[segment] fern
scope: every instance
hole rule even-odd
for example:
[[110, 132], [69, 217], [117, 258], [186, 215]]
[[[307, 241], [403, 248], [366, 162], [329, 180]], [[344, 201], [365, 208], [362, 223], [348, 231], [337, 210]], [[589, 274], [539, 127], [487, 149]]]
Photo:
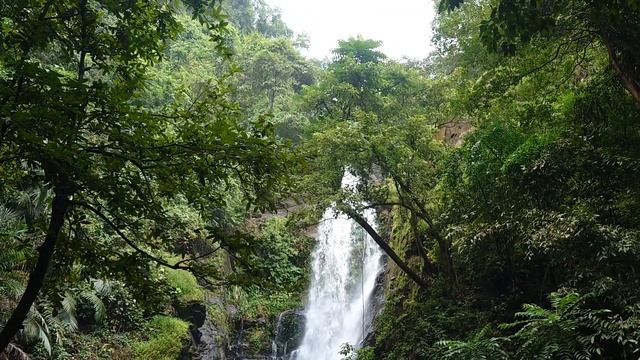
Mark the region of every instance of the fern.
[[51, 333], [49, 328], [49, 324], [53, 325], [52, 316], [47, 317], [46, 311], [45, 314], [33, 306], [23, 324], [23, 328], [17, 336], [26, 342], [39, 341], [50, 355], [52, 350], [51, 339]]
[[502, 343], [509, 341], [505, 338], [493, 337], [488, 337], [492, 328], [488, 325], [472, 336], [469, 340], [465, 341], [446, 340], [437, 342], [436, 345], [445, 348], [441, 359], [462, 360], [490, 360], [494, 359], [499, 360], [505, 360], [509, 359], [507, 352], [503, 348]]
[[24, 291], [27, 277], [28, 274], [24, 271], [25, 266], [28, 255], [28, 251], [23, 249], [18, 249], [15, 241], [12, 239], [5, 242], [0, 242], [0, 246], [8, 249], [0, 252], [0, 293], [9, 306], [0, 307], [0, 322], [6, 315], [6, 310], [14, 306], [16, 301]]
[[587, 359], [600, 358], [605, 352], [605, 342], [618, 344], [631, 359], [631, 354], [637, 352], [638, 319], [634, 317], [624, 319], [619, 315], [613, 315], [611, 311], [606, 309], [592, 309], [584, 308], [585, 301], [591, 294], [583, 296], [576, 293], [565, 291], [550, 294], [552, 309], [548, 310], [534, 304], [524, 304], [522, 312], [517, 313], [515, 322], [499, 325], [502, 330], [519, 329], [510, 338], [517, 347], [518, 358], [529, 359]]
[[24, 292], [24, 286], [26, 274], [23, 270], [24, 264], [27, 258], [26, 251], [12, 249], [1, 252], [0, 254], [0, 293], [8, 295], [11, 298], [16, 298]]
[[69, 290], [64, 293], [60, 302], [60, 306], [56, 307], [47, 300], [43, 299], [39, 300], [31, 309], [27, 317], [23, 323], [23, 327], [18, 336], [21, 341], [25, 343], [40, 342], [49, 355], [52, 355], [53, 345], [62, 345], [68, 334], [75, 333], [78, 329], [77, 308], [80, 301], [84, 301], [91, 306], [94, 311], [94, 317], [97, 323], [102, 323], [106, 317], [106, 308], [99, 295], [104, 294], [108, 294], [107, 288], [97, 285], [105, 283], [101, 281], [94, 281], [92, 287], [83, 289], [75, 289]]
[[[94, 311], [94, 318], [97, 323], [102, 323], [106, 318], [106, 314], [107, 310], [105, 305], [98, 295], [101, 293], [93, 290], [85, 290], [81, 292], [80, 291], [79, 296], [83, 299], [89, 304], [91, 305]], [[105, 294], [104, 290], [101, 294]]]
[[0, 232], [5, 232], [10, 229], [11, 229], [15, 226], [19, 219], [18, 215], [16, 211], [8, 208], [4, 205], [0, 203]]

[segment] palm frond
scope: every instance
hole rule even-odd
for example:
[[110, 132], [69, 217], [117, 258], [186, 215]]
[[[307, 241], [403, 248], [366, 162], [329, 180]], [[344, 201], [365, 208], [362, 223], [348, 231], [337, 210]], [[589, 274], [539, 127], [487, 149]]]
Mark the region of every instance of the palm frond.
[[9, 229], [14, 226], [18, 219], [18, 215], [16, 211], [12, 209], [8, 208], [3, 204], [0, 204], [0, 231]]
[[[52, 350], [50, 336], [49, 326], [46, 315], [45, 315], [34, 306], [32, 306], [28, 315], [23, 324], [23, 329], [21, 330], [19, 335], [28, 342], [37, 341], [41, 342], [46, 351], [50, 354]], [[50, 319], [49, 323], [53, 323]]]
[[450, 340], [438, 341], [436, 344], [444, 349], [442, 359], [467, 360], [476, 360], [491, 359], [506, 360], [509, 358], [507, 352], [502, 348], [502, 344], [509, 340], [505, 338], [488, 337], [491, 332], [491, 328], [488, 324], [466, 341]]
[[104, 297], [109, 296], [113, 291], [113, 283], [112, 281], [99, 279], [94, 279], [93, 282], [93, 287], [97, 295]]
[[29, 357], [27, 353], [15, 344], [10, 342], [7, 346], [7, 347], [3, 353], [0, 353], [0, 360], [29, 360]]
[[93, 307], [94, 311], [94, 317], [97, 323], [101, 323], [105, 320], [106, 316], [106, 307], [103, 301], [99, 298], [97, 293], [93, 290], [85, 290], [80, 293], [80, 297], [89, 303]]
[[24, 274], [16, 274], [15, 272], [11, 272], [0, 275], [0, 293], [4, 294], [10, 298], [16, 299], [22, 295], [25, 290], [25, 285], [21, 275]]
[[[75, 332], [78, 328], [78, 324], [76, 314], [77, 302], [75, 297], [71, 292], [66, 292], [61, 302], [62, 308], [58, 312], [56, 316], [57, 323], [60, 325], [59, 327], [67, 332]], [[61, 338], [64, 334], [59, 334], [56, 338]]]
[[5, 249], [0, 254], [0, 271], [8, 271], [16, 268], [21, 267], [26, 259], [26, 252], [22, 250], [14, 249]]

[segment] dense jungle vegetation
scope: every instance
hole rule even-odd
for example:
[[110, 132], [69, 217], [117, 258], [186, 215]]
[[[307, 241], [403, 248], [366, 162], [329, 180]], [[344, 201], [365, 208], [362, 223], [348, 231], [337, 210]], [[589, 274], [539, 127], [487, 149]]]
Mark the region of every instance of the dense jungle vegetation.
[[[286, 26], [279, 12], [262, 0], [111, 1], [107, 0], [0, 0], [0, 341], [0, 359], [158, 359], [199, 358], [191, 336], [201, 314], [215, 331], [216, 357], [232, 359], [268, 358], [278, 313], [304, 306], [313, 229], [324, 209], [332, 204], [360, 224], [385, 251], [384, 306], [364, 347], [343, 355], [352, 359], [637, 359], [640, 355], [640, 85], [640, 1], [634, 0], [440, 0], [437, 4], [432, 53], [426, 60], [388, 59], [377, 40], [351, 36], [339, 42], [329, 61], [310, 60], [301, 54], [309, 41]], [[346, 170], [360, 177], [357, 193], [339, 189]], [[376, 227], [361, 216], [365, 206], [378, 212]]]

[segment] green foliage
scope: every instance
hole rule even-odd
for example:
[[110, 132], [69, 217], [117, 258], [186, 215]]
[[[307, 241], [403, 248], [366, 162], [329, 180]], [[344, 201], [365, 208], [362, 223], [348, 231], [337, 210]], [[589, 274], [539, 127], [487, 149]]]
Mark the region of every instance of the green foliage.
[[515, 313], [516, 321], [499, 325], [499, 329], [506, 330], [518, 329], [513, 335], [498, 337], [487, 337], [492, 331], [488, 325], [466, 341], [439, 341], [438, 345], [443, 347], [443, 359], [508, 359], [512, 358], [523, 359], [632, 359], [638, 347], [637, 334], [637, 309], [629, 309], [628, 317], [612, 314], [611, 310], [586, 308], [587, 304], [597, 296], [595, 292], [583, 296], [565, 289], [559, 292], [550, 293], [551, 310], [532, 304], [524, 304], [523, 311]]
[[303, 306], [301, 293], [293, 292], [286, 292], [282, 291], [270, 293], [266, 291], [262, 291], [256, 288], [249, 288], [247, 291], [247, 301], [242, 309], [243, 315], [250, 318], [265, 317], [276, 318], [278, 314], [286, 310], [299, 308]]
[[184, 270], [164, 269], [159, 270], [164, 273], [170, 286], [175, 289], [178, 302], [183, 304], [191, 302], [202, 302], [204, 299], [204, 292], [194, 275], [189, 272]]
[[[18, 242], [7, 256], [0, 286], [17, 295], [27, 279], [19, 267], [30, 263], [41, 238], [47, 236], [38, 267], [33, 271], [25, 300], [34, 301], [46, 275], [42, 303], [55, 304], [61, 300], [69, 323], [75, 327], [71, 310], [75, 304], [64, 293], [91, 278], [120, 284], [105, 304], [118, 319], [110, 326], [119, 331], [139, 325], [142, 315], [166, 310], [171, 294], [170, 286], [154, 268], [156, 262], [179, 271], [188, 270], [209, 281], [220, 280], [227, 275], [218, 258], [213, 262], [195, 261], [221, 247], [241, 260], [250, 245], [229, 239], [246, 213], [271, 209], [286, 177], [280, 166], [296, 162], [275, 137], [273, 126], [266, 118], [246, 119], [231, 95], [230, 80], [237, 68], [228, 60], [226, 21], [220, 0], [211, 1], [156, 3], [106, 3], [86, 1], [42, 1], [0, 4], [2, 29], [0, 63], [0, 87], [2, 127], [0, 146], [0, 172], [6, 180], [1, 187], [2, 243]], [[177, 272], [168, 275], [172, 281], [179, 281], [182, 301], [204, 298], [193, 277]], [[2, 341], [12, 337], [29, 305], [17, 311]], [[85, 305], [99, 311], [98, 298], [81, 293]], [[2, 325], [16, 302], [13, 297], [2, 309]], [[167, 252], [177, 253], [181, 258], [174, 264], [161, 257]], [[259, 27], [275, 25], [278, 19], [261, 19]], [[32, 188], [41, 189], [38, 194], [20, 197]], [[51, 305], [51, 318], [64, 314]], [[48, 273], [46, 267], [52, 256], [56, 266]]]
[[147, 359], [170, 360], [176, 359], [179, 355], [182, 348], [189, 335], [188, 330], [189, 324], [181, 320], [166, 316], [154, 316], [145, 326], [146, 339], [134, 342], [131, 345], [133, 351], [134, 359]]
[[[50, 357], [54, 352], [54, 345], [56, 351], [65, 351], [61, 347], [68, 337], [79, 330], [79, 323], [84, 316], [90, 315], [97, 324], [103, 323], [106, 318], [106, 306], [100, 297], [106, 295], [104, 290], [97, 285], [92, 287], [87, 286], [70, 289], [60, 296], [60, 305], [56, 306], [47, 300], [42, 300], [33, 306], [28, 316], [23, 323], [23, 328], [19, 334], [19, 338], [26, 343], [38, 342]], [[84, 309], [89, 309], [85, 314]]]
[[[581, 52], [586, 53], [592, 44], [599, 41], [607, 49], [609, 60], [621, 83], [640, 105], [640, 74], [636, 66], [640, 55], [640, 48], [636, 44], [640, 43], [640, 34], [637, 30], [639, 22], [640, 4], [635, 0], [608, 2], [596, 2], [580, 0], [548, 1], [531, 1], [503, 0], [492, 4], [490, 16], [481, 23], [479, 37], [486, 47], [495, 52], [515, 55], [516, 51], [541, 38], [545, 41], [561, 40], [551, 61], [556, 60], [562, 53]], [[441, 12], [459, 7], [463, 0], [442, 0], [439, 7]]]
[[[59, 292], [52, 292], [49, 297], [44, 297], [32, 307], [17, 337], [22, 341], [29, 344], [36, 343], [42, 347], [43, 352], [50, 356], [54, 353], [54, 348], [62, 344], [64, 340], [79, 329], [79, 323], [86, 318], [97, 324], [103, 323], [106, 317], [106, 308], [103, 300], [107, 293], [98, 280], [90, 283], [80, 283], [68, 286]], [[9, 207], [0, 207], [3, 236], [1, 240], [3, 245], [10, 248], [0, 256], [0, 286], [4, 294], [8, 295], [0, 309], [1, 320], [6, 320], [8, 314], [23, 292], [27, 275], [26, 271], [32, 250], [17, 241], [28, 232], [28, 229], [44, 215], [48, 193], [44, 191], [25, 191], [17, 194], [6, 200]]]
[[[433, 54], [424, 63], [391, 61], [379, 50], [380, 42], [358, 37], [339, 42], [331, 62], [320, 67], [299, 53], [305, 42], [283, 23], [281, 13], [261, 0], [158, 2], [33, 1], [0, 2], [0, 246], [0, 318], [2, 326], [17, 304], [39, 253], [35, 251], [47, 234], [55, 233], [57, 247], [43, 287], [28, 316], [17, 342], [39, 358], [176, 358], [187, 335], [187, 323], [165, 316], [173, 302], [204, 301], [205, 291], [199, 284], [234, 283], [214, 291], [220, 303], [209, 304], [211, 319], [231, 337], [234, 320], [254, 320], [246, 335], [253, 352], [268, 353], [274, 319], [282, 311], [301, 307], [312, 243], [295, 221], [312, 223], [330, 203], [356, 215], [365, 204], [379, 209], [379, 232], [427, 285], [417, 288], [393, 264], [387, 273], [385, 310], [376, 320], [375, 343], [356, 352], [348, 343], [342, 355], [360, 359], [634, 359], [640, 349], [640, 284], [636, 275], [640, 260], [640, 146], [639, 1], [441, 0], [435, 26]], [[289, 219], [261, 215], [293, 192], [307, 210]], [[360, 177], [359, 192], [341, 191], [339, 185], [345, 169]], [[301, 161], [283, 139], [292, 140], [306, 162]], [[26, 354], [12, 343], [10, 351], [20, 357]]]
[[357, 358], [363, 360], [376, 360], [375, 356], [374, 349], [373, 347], [366, 347], [358, 349], [357, 354]]
[[58, 360], [75, 359], [100, 360], [117, 360], [132, 359], [133, 355], [130, 348], [130, 337], [126, 334], [115, 334], [108, 331], [98, 331], [87, 333], [75, 333], [70, 335], [66, 339], [64, 348], [56, 347], [51, 357], [43, 355], [37, 354], [33, 358], [37, 360], [52, 359]]
[[107, 311], [107, 324], [110, 329], [116, 332], [131, 330], [140, 328], [144, 321], [144, 310], [140, 302], [133, 297], [129, 288], [125, 286], [122, 282], [115, 281], [103, 282], [105, 298], [104, 300]]
[[266, 220], [256, 231], [255, 252], [251, 260], [255, 263], [255, 271], [251, 273], [250, 282], [241, 287], [235, 286], [228, 289], [226, 297], [238, 310], [238, 317], [251, 319], [264, 318], [275, 320], [280, 313], [286, 310], [300, 308], [302, 304], [302, 293], [301, 289], [305, 288], [308, 280], [308, 262], [314, 241], [301, 230], [291, 226], [294, 224], [284, 217], [274, 216]]
[[338, 43], [338, 47], [334, 50], [335, 60], [337, 63], [352, 60], [359, 64], [372, 63], [378, 63], [387, 57], [384, 54], [376, 49], [380, 47], [383, 44], [381, 42], [369, 39], [365, 39], [361, 37], [351, 38], [348, 40], [340, 40]]
[[262, 117], [269, 117], [275, 124], [277, 133], [280, 137], [298, 141], [306, 120], [300, 118], [295, 98], [305, 87], [314, 83], [317, 71], [316, 66], [302, 56], [291, 39], [283, 37], [269, 38], [258, 33], [240, 34], [236, 39], [236, 55], [235, 60], [240, 69], [234, 80], [235, 87], [234, 96], [240, 104], [244, 114], [249, 119], [258, 119]]
[[290, 291], [301, 288], [307, 279], [308, 258], [311, 250], [311, 239], [307, 236], [292, 229], [286, 218], [282, 217], [273, 217], [267, 220], [258, 237], [257, 248], [257, 256], [258, 268], [269, 287]]
[[248, 343], [250, 348], [252, 352], [257, 353], [268, 353], [271, 348], [271, 337], [269, 333], [266, 329], [262, 328], [253, 328], [248, 331], [247, 338]]
[[[53, 187], [68, 206], [61, 215], [76, 225], [76, 236], [87, 218], [96, 218], [109, 224], [108, 228], [122, 228], [112, 246], [135, 243], [161, 249], [169, 249], [173, 239], [143, 236], [148, 229], [170, 227], [172, 218], [166, 216], [168, 205], [179, 197], [199, 211], [204, 218], [225, 204], [228, 196], [225, 184], [236, 183], [244, 205], [260, 210], [274, 206], [272, 192], [283, 177], [272, 175], [286, 155], [278, 152], [279, 146], [268, 123], [257, 121], [241, 124], [239, 111], [230, 98], [224, 70], [219, 77], [214, 66], [204, 67], [187, 78], [165, 81], [166, 73], [149, 80], [169, 62], [178, 67], [185, 63], [179, 48], [189, 36], [204, 50], [194, 53], [223, 62], [224, 57], [216, 47], [221, 41], [219, 32], [224, 25], [219, 16], [219, 2], [196, 2], [193, 14], [203, 25], [197, 25], [188, 21], [177, 4], [147, 6], [140, 3], [102, 5], [92, 2], [37, 3], [31, 16], [22, 12], [20, 4], [4, 4], [3, 19], [17, 24], [10, 35], [2, 37], [3, 53], [0, 62], [8, 75], [2, 78], [2, 97], [14, 101], [4, 108], [3, 118], [10, 119], [10, 126], [3, 127], [2, 155], [16, 166], [14, 182], [6, 183], [7, 188], [22, 183]], [[87, 249], [95, 249], [91, 237], [80, 237]], [[186, 26], [188, 35], [183, 35], [182, 42], [171, 40]], [[163, 99], [158, 87], [177, 96]], [[162, 61], [165, 45], [169, 45], [166, 61]], [[73, 26], [65, 28], [65, 22], [73, 22]]]
[[[272, 216], [266, 219], [261, 219], [251, 224], [255, 227], [251, 230], [255, 237], [255, 251], [251, 259], [255, 264], [255, 271], [251, 273], [250, 281], [240, 286], [227, 287], [223, 296], [227, 305], [217, 306], [213, 309], [218, 327], [227, 329], [228, 338], [240, 337], [249, 344], [248, 355], [271, 354], [271, 343], [279, 316], [283, 312], [303, 308], [303, 290], [307, 285], [310, 253], [313, 245], [312, 240], [288, 218], [280, 216]], [[231, 324], [244, 324], [241, 333], [236, 325], [232, 328]], [[229, 307], [234, 309], [233, 313], [227, 313]], [[294, 323], [292, 329], [300, 329]]]
[[516, 318], [521, 320], [511, 323], [501, 325], [502, 329], [520, 328], [511, 338], [517, 348], [516, 355], [523, 358], [539, 359], [560, 358], [568, 357], [578, 359], [608, 358], [631, 359], [638, 348], [637, 333], [637, 317], [625, 318], [612, 314], [611, 310], [601, 309], [589, 309], [584, 307], [591, 294], [584, 296], [571, 292], [564, 291], [557, 293], [551, 293], [550, 300], [553, 310], [547, 310], [537, 305], [525, 304], [522, 312], [515, 313]]
[[[22, 271], [24, 263], [27, 257], [27, 250], [10, 249], [4, 252], [0, 256], [0, 291], [8, 297], [16, 299], [24, 290], [23, 282], [25, 275], [23, 271]], [[3, 245], [15, 245], [10, 243], [9, 243]]]
[[345, 356], [342, 360], [348, 360], [355, 359], [356, 357], [354, 348], [351, 344], [345, 343], [341, 345], [341, 348], [339, 352], [340, 355]]
[[[419, 289], [390, 264], [385, 310], [376, 321], [376, 341], [372, 351], [378, 359], [439, 359], [630, 358], [639, 348], [633, 340], [638, 328], [636, 318], [639, 223], [633, 214], [638, 208], [638, 125], [640, 120], [634, 88], [639, 85], [635, 64], [639, 53], [635, 45], [624, 46], [625, 41], [637, 42], [637, 8], [632, 2], [544, 1], [442, 1], [435, 25], [435, 50], [426, 67], [391, 62], [377, 51], [377, 42], [359, 38], [341, 42], [332, 61], [316, 83], [302, 92], [302, 109], [310, 120], [302, 146], [309, 163], [300, 179], [300, 190], [316, 213], [335, 201], [343, 209], [360, 209], [363, 202], [379, 209], [381, 233], [388, 236], [393, 249], [426, 278], [429, 285]], [[358, 196], [338, 188], [345, 169], [359, 176]], [[570, 310], [558, 310], [573, 298], [559, 290], [566, 288], [584, 295]], [[514, 317], [527, 323], [498, 332], [494, 324], [512, 322]]]
[[256, 32], [266, 37], [291, 37], [293, 32], [283, 21], [279, 9], [271, 7], [265, 0], [228, 0], [225, 4], [231, 23], [240, 31], [244, 33]]
[[469, 359], [500, 359], [505, 360], [509, 358], [507, 352], [502, 349], [501, 344], [505, 340], [498, 338], [486, 338], [491, 330], [489, 326], [486, 326], [475, 334], [467, 341], [439, 341], [437, 344], [445, 348], [442, 357], [444, 359], [458, 359], [462, 360]]
[[438, 360], [443, 356], [442, 347], [438, 345], [438, 341], [449, 339], [452, 334], [464, 338], [473, 336], [478, 330], [478, 324], [485, 324], [490, 321], [490, 313], [479, 310], [482, 305], [483, 300], [471, 295], [461, 299], [452, 299], [445, 294], [446, 284], [440, 283], [433, 283], [433, 291], [425, 297], [418, 292], [411, 291], [412, 283], [405, 281], [403, 285], [395, 284], [395, 288], [388, 290], [384, 312], [376, 320], [376, 340], [374, 348], [375, 358], [384, 359], [413, 358]]
[[358, 359], [363, 360], [375, 360], [374, 353], [374, 349], [370, 347], [366, 347], [362, 348], [356, 350], [352, 345], [346, 343], [342, 345], [342, 346], [339, 352], [340, 355], [344, 356], [341, 360], [354, 360]]

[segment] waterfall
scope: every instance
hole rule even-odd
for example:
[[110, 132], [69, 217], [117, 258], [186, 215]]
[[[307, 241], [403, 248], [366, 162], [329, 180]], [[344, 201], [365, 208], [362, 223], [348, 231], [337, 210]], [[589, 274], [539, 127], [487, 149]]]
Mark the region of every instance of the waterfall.
[[[316, 246], [312, 255], [312, 273], [307, 306], [305, 311], [306, 319], [305, 333], [300, 347], [292, 353], [291, 360], [337, 360], [342, 358], [339, 352], [343, 344], [347, 343], [359, 349], [364, 336], [365, 320], [375, 285], [376, 278], [382, 268], [381, 258], [382, 252], [372, 239], [353, 221], [342, 214], [337, 214], [333, 207], [326, 210], [318, 229]], [[342, 181], [342, 187], [354, 191], [358, 179], [347, 172]], [[373, 210], [366, 210], [364, 216], [370, 224], [374, 224], [375, 215]]]

